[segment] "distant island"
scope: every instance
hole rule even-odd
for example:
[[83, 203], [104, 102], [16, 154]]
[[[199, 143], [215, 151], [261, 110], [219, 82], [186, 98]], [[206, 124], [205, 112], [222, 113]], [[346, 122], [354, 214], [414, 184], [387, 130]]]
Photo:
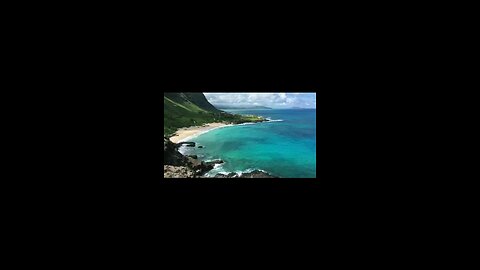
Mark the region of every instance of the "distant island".
[[263, 106], [249, 105], [216, 105], [216, 108], [221, 109], [271, 109], [273, 108]]

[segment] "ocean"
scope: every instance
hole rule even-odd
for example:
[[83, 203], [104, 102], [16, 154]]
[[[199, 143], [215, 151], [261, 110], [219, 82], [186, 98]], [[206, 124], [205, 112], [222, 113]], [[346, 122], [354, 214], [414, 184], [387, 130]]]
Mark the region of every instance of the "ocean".
[[[241, 173], [250, 172], [256, 169], [262, 170], [274, 175], [285, 178], [316, 178], [316, 109], [256, 109], [254, 110], [223, 110], [231, 113], [263, 116], [271, 120], [270, 122], [254, 123], [247, 123], [239, 125], [229, 126], [215, 129], [188, 140], [196, 143], [198, 147], [181, 147], [180, 152], [187, 155], [198, 155], [200, 160], [222, 159], [225, 163], [216, 165], [214, 169], [208, 172], [206, 176], [212, 176], [218, 173], [236, 172]], [[199, 144], [205, 148], [198, 148]]]

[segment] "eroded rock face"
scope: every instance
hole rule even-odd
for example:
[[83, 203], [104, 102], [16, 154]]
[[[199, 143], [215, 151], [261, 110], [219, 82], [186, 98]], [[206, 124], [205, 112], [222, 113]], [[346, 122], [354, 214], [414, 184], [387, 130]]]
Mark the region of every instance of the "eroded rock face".
[[198, 177], [204, 174], [214, 168], [214, 164], [215, 164], [224, 162], [220, 160], [216, 160], [212, 162], [207, 163], [200, 161], [196, 155], [187, 157], [182, 155], [177, 149], [179, 146], [171, 142], [168, 138], [164, 138], [164, 178], [193, 178]]
[[164, 165], [164, 178], [195, 178], [195, 172], [191, 169], [187, 167], [183, 166]]
[[175, 144], [171, 142], [168, 138], [164, 138], [164, 165], [168, 165], [179, 166], [185, 165], [187, 161], [186, 157], [179, 153]]

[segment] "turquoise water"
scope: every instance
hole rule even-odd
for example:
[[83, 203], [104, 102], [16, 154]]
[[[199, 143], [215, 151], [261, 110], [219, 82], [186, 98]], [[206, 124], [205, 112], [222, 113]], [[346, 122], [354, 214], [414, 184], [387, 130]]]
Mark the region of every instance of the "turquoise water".
[[217, 173], [236, 172], [248, 172], [256, 169], [260, 169], [280, 177], [300, 178], [316, 178], [316, 109], [284, 110], [267, 110], [224, 110], [236, 114], [251, 114], [266, 117], [274, 121], [252, 124], [247, 124], [218, 128], [188, 140], [193, 141], [205, 148], [182, 147], [180, 151], [185, 154], [197, 154], [201, 160], [221, 159], [226, 162], [218, 166], [207, 174], [212, 176]]

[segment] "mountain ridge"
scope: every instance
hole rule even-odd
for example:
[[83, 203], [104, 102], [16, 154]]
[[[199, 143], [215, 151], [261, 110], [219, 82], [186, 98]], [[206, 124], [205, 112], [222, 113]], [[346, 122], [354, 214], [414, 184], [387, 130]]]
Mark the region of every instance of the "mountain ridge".
[[164, 92], [164, 137], [168, 137], [174, 134], [176, 130], [183, 127], [196, 126], [216, 122], [226, 122], [236, 124], [247, 122], [256, 122], [265, 121], [266, 119], [256, 116], [246, 116], [228, 113], [218, 109], [207, 100], [203, 93], [198, 93], [180, 92], [176, 93]]

